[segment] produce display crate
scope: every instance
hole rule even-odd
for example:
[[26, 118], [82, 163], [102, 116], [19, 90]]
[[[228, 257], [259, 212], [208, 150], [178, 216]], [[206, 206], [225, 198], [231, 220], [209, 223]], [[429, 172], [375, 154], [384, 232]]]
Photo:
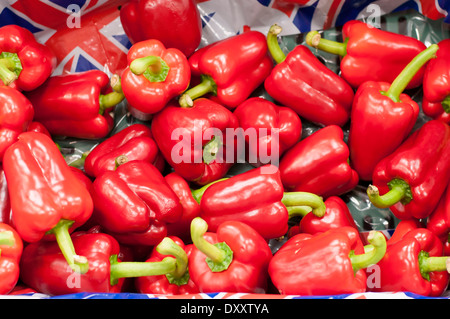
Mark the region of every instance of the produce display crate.
[[[357, 18], [367, 22], [375, 21], [381, 29], [408, 35], [418, 39], [428, 45], [450, 37], [450, 28], [447, 23], [446, 8], [440, 8], [437, 3], [393, 0], [388, 4], [371, 0], [361, 1], [333, 0], [303, 1], [301, 5], [285, 3], [281, 0], [207, 0], [198, 2], [204, 30], [201, 46], [241, 32], [248, 27], [266, 34], [271, 24], [276, 23], [284, 27], [279, 42], [283, 51], [287, 53], [300, 44], [306, 44], [304, 37], [309, 30], [320, 30], [324, 38], [342, 41], [341, 28], [345, 21]], [[75, 22], [80, 19], [82, 27], [69, 29], [56, 26], [43, 24], [43, 20], [27, 10], [20, 0], [4, 0], [0, 9], [0, 26], [7, 24], [18, 24], [31, 30], [40, 42], [50, 44], [55, 49], [58, 56], [58, 66], [54, 74], [85, 71], [91, 69], [101, 69], [111, 74], [124, 69], [124, 57], [131, 45], [124, 32], [119, 20], [118, 7], [126, 1], [78, 1], [73, 12], [66, 8], [74, 1], [42, 1], [40, 10], [51, 12], [56, 9], [64, 13], [65, 21]], [[381, 230], [389, 239], [399, 221], [389, 210], [376, 208], [367, 199], [366, 190], [368, 183], [361, 182], [356, 188], [342, 196], [347, 204], [362, 235], [366, 237], [370, 230]], [[296, 296], [272, 294], [264, 295], [219, 292], [214, 294], [199, 294], [183, 296], [181, 298], [192, 299], [234, 300], [259, 298], [264, 299], [449, 299], [450, 292], [438, 298], [430, 298], [407, 292], [377, 293], [368, 293], [326, 296]], [[181, 299], [180, 296], [167, 296], [132, 293], [86, 293], [58, 296], [50, 296], [38, 293], [3, 296], [12, 299]], [[88, 140], [68, 138], [55, 138], [67, 162], [71, 163], [96, 146], [102, 140]], [[126, 101], [119, 104], [114, 110], [114, 126], [111, 135], [135, 123], [149, 124], [132, 116], [128, 111]], [[312, 52], [334, 72], [339, 73], [339, 57], [311, 48]], [[302, 119], [303, 137], [308, 136], [321, 127]], [[234, 165], [227, 175], [231, 176], [247, 171], [254, 167], [246, 163]], [[422, 94], [421, 87], [407, 92], [420, 105]], [[82, 39], [101, 37], [101, 45], [97, 44], [89, 48]], [[270, 246], [274, 252], [284, 243], [285, 239], [270, 240]], [[273, 100], [261, 86], [252, 94]], [[421, 112], [415, 128], [419, 127], [429, 119]], [[344, 127], [345, 138], [347, 138], [349, 127]], [[67, 32], [63, 37], [57, 37], [58, 33]], [[420, 7], [416, 3], [423, 3]]]

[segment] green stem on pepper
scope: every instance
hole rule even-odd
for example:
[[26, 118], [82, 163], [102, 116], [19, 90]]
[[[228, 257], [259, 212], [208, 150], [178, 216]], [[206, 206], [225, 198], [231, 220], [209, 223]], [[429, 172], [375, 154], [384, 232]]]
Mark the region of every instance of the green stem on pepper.
[[17, 79], [17, 75], [8, 68], [8, 67], [4, 65], [6, 64], [0, 63], [0, 79], [6, 87], [7, 86], [9, 85]]
[[207, 75], [201, 75], [201, 82], [197, 85], [189, 89], [182, 94], [179, 99], [179, 105], [184, 108], [193, 106], [193, 100], [200, 97], [206, 95], [204, 94], [212, 93], [213, 95], [217, 95], [217, 86], [215, 82], [211, 76]]
[[219, 272], [227, 270], [233, 259], [233, 253], [229, 246], [224, 242], [212, 244], [205, 240], [203, 236], [206, 232], [208, 228], [207, 224], [201, 217], [195, 217], [191, 222], [191, 238], [196, 248], [206, 255], [205, 261], [208, 265], [212, 272]]
[[191, 193], [193, 197], [197, 202], [199, 205], [202, 197], [207, 188], [214, 184], [225, 180], [229, 178], [221, 178], [223, 179], [219, 179], [201, 187], [201, 188], [194, 190], [191, 189]]
[[75, 254], [75, 249], [72, 240], [70, 236], [69, 229], [74, 222], [69, 220], [61, 219], [56, 226], [55, 226], [45, 234], [54, 234], [59, 247], [67, 262], [74, 272], [82, 274], [86, 273], [88, 271], [89, 267], [88, 261], [86, 257]]
[[13, 232], [9, 231], [3, 231], [1, 232], [0, 233], [0, 246], [13, 246], [15, 242]]
[[189, 279], [188, 264], [188, 257], [185, 251], [170, 238], [166, 236], [155, 248], [157, 252], [163, 255], [170, 255], [176, 258], [176, 267], [174, 271], [170, 273], [165, 273], [166, 277], [171, 284], [175, 284], [179, 286], [183, 285], [188, 283]]
[[99, 115], [103, 115], [105, 111], [106, 110], [113, 107], [118, 104], [124, 100], [125, 96], [122, 90], [121, 85], [120, 77], [116, 74], [111, 77], [110, 85], [113, 90], [113, 91], [107, 94], [100, 94], [99, 99]]
[[158, 262], [118, 262], [117, 254], [110, 257], [110, 281], [111, 285], [117, 284], [119, 278], [127, 278], [148, 276], [152, 276], [163, 275], [169, 273], [173, 273], [176, 269], [177, 265], [176, 263], [176, 259], [172, 257], [165, 257], [162, 261]]
[[430, 279], [430, 272], [439, 271], [446, 271], [450, 273], [450, 258], [447, 256], [433, 257], [429, 257], [429, 252], [421, 251], [418, 256], [419, 268], [421, 274], [423, 278], [429, 281]]
[[414, 76], [419, 70], [424, 65], [431, 59], [436, 57], [436, 53], [439, 48], [438, 44], [431, 44], [428, 48], [424, 50], [414, 57], [396, 78], [392, 83], [389, 88], [387, 92], [381, 92], [390, 98], [395, 102], [400, 102], [400, 95], [404, 90]]
[[[322, 198], [315, 194], [307, 192], [288, 192], [283, 194], [282, 202], [288, 209], [289, 213], [289, 207], [294, 207], [309, 206], [313, 214], [318, 217], [324, 217], [326, 210], [326, 206]], [[302, 212], [303, 214], [304, 210], [300, 209], [291, 209], [290, 217], [294, 216], [294, 211]]]
[[405, 181], [401, 179], [394, 179], [388, 183], [389, 191], [381, 196], [377, 187], [373, 185], [369, 185], [367, 189], [367, 194], [371, 202], [375, 207], [380, 208], [388, 208], [397, 203], [397, 202], [401, 202], [405, 204], [409, 203], [412, 199], [412, 193], [409, 184]]
[[318, 31], [310, 31], [306, 36], [305, 40], [308, 45], [312, 47], [316, 48], [322, 51], [338, 55], [344, 57], [347, 53], [347, 40], [343, 43], [322, 38]]
[[360, 270], [376, 264], [383, 258], [386, 252], [387, 246], [386, 238], [381, 232], [377, 231], [371, 231], [367, 238], [369, 244], [364, 247], [364, 254], [355, 255], [354, 251], [351, 251], [349, 255], [352, 265], [354, 273]]
[[[10, 247], [14, 245], [15, 243], [14, 234], [10, 231], [2, 231], [4, 232], [0, 232], [0, 246], [8, 246]], [[1, 248], [0, 250], [0, 258], [1, 256]]]
[[147, 56], [145, 57], [137, 58], [131, 62], [129, 67], [132, 72], [137, 75], [142, 75], [146, 78], [151, 82], [164, 82], [166, 79], [169, 72], [170, 68], [164, 60], [158, 56]]
[[270, 52], [272, 57], [277, 64], [282, 63], [286, 58], [286, 56], [280, 47], [277, 36], [281, 33], [282, 29], [279, 25], [275, 24], [271, 26], [267, 35], [267, 43], [269, 51]]
[[312, 212], [312, 208], [309, 206], [293, 206], [291, 207], [286, 207], [288, 212], [289, 219], [296, 216], [304, 217], [305, 216], [309, 213]]
[[441, 103], [442, 106], [445, 113], [450, 113], [450, 96], [446, 96]]
[[209, 164], [214, 161], [217, 157], [217, 156], [223, 145], [223, 143], [220, 137], [213, 136], [213, 137], [207, 144], [203, 146], [203, 150], [202, 154], [204, 164]]
[[4, 52], [0, 52], [0, 80], [7, 86], [17, 79], [20, 74], [23, 68], [20, 59], [16, 53]]

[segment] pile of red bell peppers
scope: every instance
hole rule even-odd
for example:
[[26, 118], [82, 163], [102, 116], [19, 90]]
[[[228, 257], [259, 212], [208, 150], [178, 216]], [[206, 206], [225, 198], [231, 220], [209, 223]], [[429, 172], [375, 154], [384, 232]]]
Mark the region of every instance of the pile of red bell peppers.
[[[54, 76], [55, 58], [52, 52], [24, 28], [12, 24], [0, 28], [0, 203], [0, 294], [40, 293], [57, 296], [83, 292], [115, 293], [126, 292], [169, 295], [223, 292], [320, 296], [372, 292], [410, 292], [434, 298], [447, 294], [450, 266], [450, 87], [449, 40], [426, 46], [412, 37], [376, 29], [360, 21], [348, 21], [343, 27], [343, 43], [327, 40], [317, 30], [307, 34], [306, 42], [285, 53], [279, 45], [280, 26], [274, 24], [266, 35], [252, 29], [200, 48], [201, 25], [194, 1], [180, 0], [176, 11], [161, 1], [149, 7], [148, 0], [133, 0], [121, 8], [121, 23], [133, 44], [128, 53], [128, 67], [118, 75], [97, 70]], [[358, 186], [366, 186], [368, 203], [376, 209], [389, 209], [399, 221], [392, 236], [376, 230], [363, 234], [343, 197]], [[94, 147], [75, 162], [68, 162], [55, 141], [60, 137], [95, 141]], [[141, 121], [112, 134], [114, 109], [120, 104], [125, 106], [132, 116]], [[317, 49], [340, 56], [340, 73], [335, 73], [318, 59]], [[230, 168], [245, 161], [254, 167], [242, 173], [232, 174]], [[423, 101], [417, 101], [407, 94], [411, 88], [423, 92]], [[319, 128], [309, 135], [301, 129], [308, 120]], [[421, 109], [429, 117], [425, 123], [417, 125]], [[169, 20], [178, 21], [172, 28], [161, 28]], [[264, 88], [267, 96], [255, 95], [257, 88]]]

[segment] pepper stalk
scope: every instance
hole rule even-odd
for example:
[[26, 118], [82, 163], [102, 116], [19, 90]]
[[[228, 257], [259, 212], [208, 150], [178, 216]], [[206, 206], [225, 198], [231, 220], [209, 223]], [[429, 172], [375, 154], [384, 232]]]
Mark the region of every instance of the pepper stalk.
[[117, 254], [110, 257], [111, 268], [110, 266], [110, 282], [112, 286], [118, 283], [119, 278], [125, 278], [149, 276], [165, 275], [170, 283], [178, 285], [182, 285], [187, 284], [189, 280], [188, 265], [188, 257], [185, 251], [172, 240], [166, 236], [155, 248], [160, 254], [167, 255], [171, 255], [158, 262], [118, 262]]
[[377, 264], [384, 256], [386, 252], [387, 246], [386, 238], [381, 232], [377, 231], [371, 231], [367, 238], [369, 245], [364, 246], [364, 253], [362, 254], [356, 255], [353, 250], [350, 252], [349, 257], [351, 261], [354, 273], [356, 274], [359, 270], [367, 268], [372, 265]]
[[71, 227], [74, 222], [69, 220], [62, 219], [50, 230], [45, 234], [54, 234], [59, 247], [61, 251], [67, 262], [73, 271], [82, 274], [86, 273], [89, 269], [89, 264], [87, 258], [84, 256], [77, 255], [69, 232], [69, 228]]
[[418, 71], [431, 59], [436, 57], [436, 53], [440, 47], [436, 44], [432, 44], [426, 49], [421, 52], [412, 59], [395, 79], [390, 86], [387, 92], [381, 92], [385, 95], [391, 98], [395, 102], [400, 102], [400, 95], [405, 89], [409, 83]]
[[221, 178], [223, 179], [219, 179], [201, 187], [201, 188], [195, 190], [191, 189], [191, 193], [193, 197], [197, 202], [199, 204], [200, 204], [202, 197], [204, 193], [210, 186], [214, 184], [225, 180], [229, 178]]
[[317, 49], [343, 57], [347, 54], [347, 44], [348, 38], [343, 42], [339, 42], [326, 39], [322, 38], [318, 31], [311, 31], [307, 33], [305, 40], [308, 45]]
[[448, 96], [447, 96], [441, 101], [441, 105], [445, 113], [449, 114], [450, 112], [450, 95]]
[[413, 198], [411, 189], [408, 183], [400, 178], [394, 179], [388, 183], [389, 191], [383, 195], [379, 195], [379, 189], [373, 185], [369, 185], [367, 189], [367, 194], [371, 202], [375, 207], [380, 208], [388, 208], [398, 202], [405, 204], [409, 203]]
[[202, 96], [206, 94], [210, 93], [217, 96], [217, 86], [215, 82], [212, 77], [208, 75], [202, 74], [201, 77], [201, 83], [189, 89], [182, 94], [179, 99], [179, 105], [185, 108], [193, 106], [193, 100]]
[[121, 87], [121, 83], [120, 78], [117, 74], [115, 74], [111, 77], [110, 84], [110, 85], [113, 91], [107, 94], [100, 94], [99, 99], [99, 115], [103, 115], [105, 111], [106, 110], [113, 107], [123, 101], [125, 97]]
[[282, 27], [276, 24], [275, 24], [270, 27], [270, 28], [267, 35], [267, 41], [268, 49], [271, 54], [272, 57], [277, 64], [282, 63], [286, 58], [286, 56], [279, 45], [277, 36], [281, 33], [282, 29]]
[[213, 244], [209, 243], [203, 236], [206, 232], [208, 228], [208, 224], [200, 217], [195, 217], [191, 222], [191, 238], [196, 248], [206, 255], [205, 261], [208, 265], [212, 272], [221, 272], [227, 270], [233, 260], [233, 252], [229, 246], [224, 242]]
[[20, 59], [16, 53], [4, 52], [0, 52], [0, 80], [4, 83], [5, 87], [9, 85], [17, 79], [21, 72], [23, 68]]
[[151, 82], [163, 82], [165, 81], [170, 70], [170, 68], [167, 64], [161, 57], [157, 56], [147, 56], [145, 57], [137, 58], [130, 63], [130, 69], [134, 74], [139, 75], [144, 75], [145, 78]]
[[283, 194], [282, 202], [286, 207], [288, 211], [289, 218], [296, 216], [304, 216], [309, 212], [313, 213], [316, 217], [324, 217], [326, 210], [326, 206], [321, 196], [312, 193], [306, 192], [287, 192]]
[[170, 255], [176, 257], [176, 267], [174, 271], [169, 273], [165, 274], [167, 279], [171, 284], [175, 284], [179, 286], [187, 284], [189, 280], [190, 276], [188, 270], [188, 257], [186, 252], [169, 237], [165, 237], [155, 248], [157, 252], [163, 255]]
[[422, 277], [430, 282], [430, 272], [438, 271], [446, 271], [450, 274], [450, 258], [447, 256], [438, 256], [430, 257], [428, 252], [424, 251], [420, 251], [418, 258], [419, 268]]
[[176, 271], [177, 264], [176, 259], [172, 257], [165, 257], [162, 261], [158, 262], [118, 262], [118, 258], [117, 255], [112, 255], [110, 258], [110, 281], [111, 285], [117, 285], [119, 278], [126, 278], [137, 277], [162, 275]]
[[[15, 243], [14, 236], [13, 232], [9, 231], [4, 231], [0, 232], [0, 246], [13, 246]], [[0, 257], [1, 255], [1, 249], [0, 251]]]

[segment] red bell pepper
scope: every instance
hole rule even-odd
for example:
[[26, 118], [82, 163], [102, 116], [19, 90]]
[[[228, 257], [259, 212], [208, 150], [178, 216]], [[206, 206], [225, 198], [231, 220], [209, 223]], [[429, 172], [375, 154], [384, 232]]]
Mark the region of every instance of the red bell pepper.
[[[90, 177], [88, 177], [82, 169], [75, 167], [69, 165], [69, 167], [72, 172], [85, 187], [89, 192], [91, 190], [90, 189], [92, 185], [92, 181]], [[100, 229], [98, 229], [99, 232], [101, 228], [97, 223], [94, 218], [94, 214], [92, 214], [90, 218], [82, 225], [77, 228], [77, 232], [78, 232], [82, 230], [88, 230], [96, 228], [96, 227]]]
[[438, 205], [428, 217], [426, 223], [426, 228], [428, 229], [440, 239], [444, 246], [444, 254], [450, 257], [450, 240], [449, 242], [450, 234], [450, 187], [447, 186], [446, 190], [439, 201]]
[[443, 247], [441, 242], [431, 231], [424, 228], [419, 228], [408, 231], [400, 240], [388, 245], [385, 255], [377, 265], [379, 266], [379, 286], [376, 285], [371, 289], [376, 292], [381, 292], [386, 291], [391, 292], [406, 291], [425, 296], [431, 296], [436, 297], [441, 295], [446, 290], [449, 280], [450, 262], [449, 257], [443, 256]]
[[167, 234], [167, 223], [176, 222], [181, 218], [183, 211], [178, 197], [169, 186], [160, 172], [150, 163], [139, 160], [122, 163], [115, 171], [107, 171], [99, 175], [92, 184], [91, 193], [95, 208], [93, 216], [97, 223], [103, 227], [107, 233], [115, 237], [121, 244], [142, 245], [152, 246], [160, 242]]
[[281, 49], [277, 40], [277, 36], [281, 31], [281, 26], [274, 25], [270, 28], [267, 38], [268, 47], [274, 59], [277, 64], [264, 82], [264, 86], [268, 94], [278, 102], [293, 109], [301, 117], [318, 124], [326, 126], [331, 124], [342, 126], [348, 122], [350, 115], [354, 93], [352, 87], [343, 79], [331, 70], [325, 65], [313, 54], [309, 48], [303, 45], [298, 45], [286, 55]]
[[43, 124], [39, 122], [34, 121], [30, 123], [27, 128], [27, 131], [31, 131], [38, 132], [42, 133], [50, 137], [51, 137], [51, 135], [49, 131], [47, 129]]
[[0, 28], [0, 85], [10, 86], [21, 91], [29, 91], [35, 89], [44, 83], [51, 74], [56, 66], [56, 57], [48, 47], [36, 41], [33, 34], [28, 30], [17, 25], [6, 25]]
[[0, 223], [0, 295], [2, 295], [10, 293], [16, 285], [19, 279], [20, 269], [19, 263], [23, 252], [23, 243], [21, 238], [15, 229], [11, 226], [4, 223]]
[[209, 226], [202, 218], [198, 217], [192, 220], [191, 229], [191, 235], [194, 246], [189, 257], [189, 270], [191, 278], [201, 292], [207, 293], [218, 292], [265, 293], [268, 285], [268, 274], [267, 269], [272, 256], [271, 249], [265, 240], [251, 227], [239, 221], [228, 221], [221, 224], [215, 232], [207, 232]]
[[444, 122], [448, 124], [450, 124], [450, 113], [448, 113], [444, 110], [442, 102], [438, 102], [434, 103], [427, 100], [423, 97], [422, 102], [422, 109], [424, 113], [424, 114], [433, 119], [439, 120]]
[[[53, 135], [66, 136], [70, 137], [88, 139], [97, 139], [105, 137], [111, 131], [113, 124], [113, 120], [109, 113], [110, 109], [123, 100], [124, 96], [120, 88], [120, 80], [115, 76], [110, 79], [107, 74], [99, 70], [90, 70], [85, 72], [55, 76], [50, 77], [45, 83], [38, 88], [26, 94], [33, 106], [35, 111], [35, 115], [34, 120], [41, 122], [48, 130]], [[113, 92], [109, 92], [112, 88]]]
[[[128, 161], [137, 160], [144, 160], [155, 165], [158, 158], [159, 152], [157, 145], [152, 136], [151, 130], [147, 125], [137, 123], [129, 126], [109, 137], [97, 145], [80, 159], [83, 164], [84, 171], [91, 177], [96, 177], [106, 171], [114, 171], [117, 165], [116, 159], [121, 156], [126, 156]], [[71, 165], [75, 165], [72, 161]]]
[[3, 166], [8, 186], [12, 212], [12, 223], [23, 240], [30, 243], [46, 239], [51, 240], [55, 238], [69, 265], [80, 272], [86, 271], [87, 264], [84, 256], [77, 255], [73, 248], [69, 233], [85, 223], [92, 216], [93, 204], [90, 193], [68, 166], [55, 143], [46, 134], [35, 132], [25, 132], [20, 134], [17, 141], [6, 150], [3, 162]]
[[369, 245], [363, 246], [357, 230], [352, 227], [345, 226], [314, 235], [302, 233], [296, 235], [288, 240], [274, 255], [269, 265], [269, 275], [274, 285], [281, 294], [302, 295], [328, 295], [358, 293], [365, 292], [367, 276], [364, 269], [371, 265], [376, 264], [382, 259], [386, 250], [386, 240], [383, 234], [372, 230], [368, 237]]
[[311, 211], [318, 216], [322, 216], [325, 212], [325, 206], [321, 198], [313, 193], [301, 192], [285, 193], [281, 182], [279, 169], [272, 165], [265, 165], [220, 181], [208, 186], [201, 197], [200, 202], [201, 211], [200, 215], [208, 224], [209, 230], [216, 231], [223, 222], [234, 220], [242, 222], [252, 227], [265, 239], [279, 238], [285, 235], [288, 230], [288, 221], [291, 217]]
[[450, 39], [445, 39], [438, 42], [439, 49], [436, 54], [436, 58], [429, 61], [426, 67], [423, 79], [423, 88], [422, 109], [424, 114], [432, 118], [441, 120], [449, 124], [450, 122], [450, 98], [448, 97], [450, 93], [450, 84], [447, 79], [450, 71], [449, 57], [450, 51]]
[[11, 209], [9, 193], [8, 186], [3, 166], [0, 166], [0, 223], [11, 224]]
[[157, 262], [161, 261], [168, 256], [175, 257], [177, 261], [177, 266], [174, 272], [157, 276], [144, 276], [136, 278], [135, 283], [136, 288], [139, 293], [152, 294], [175, 295], [182, 295], [196, 293], [200, 292], [197, 286], [192, 280], [189, 274], [188, 267], [189, 259], [193, 246], [192, 244], [186, 246], [180, 238], [172, 236], [164, 238], [153, 250], [146, 262]]
[[413, 76], [421, 67], [434, 57], [438, 49], [437, 45], [432, 45], [417, 55], [402, 71], [392, 83], [368, 81], [359, 86], [354, 99], [351, 115], [352, 120], [350, 126], [349, 135], [350, 163], [357, 172], [361, 180], [371, 181], [374, 168], [379, 161], [391, 153], [408, 137], [416, 122], [420, 109], [417, 103], [403, 91]]
[[348, 164], [349, 154], [349, 149], [347, 144], [345, 143], [343, 130], [338, 126], [334, 125], [330, 125], [320, 129], [302, 140], [285, 153], [283, 157], [280, 161], [279, 167], [283, 184], [288, 191], [301, 191], [310, 192], [324, 197], [325, 198], [335, 195], [339, 195], [351, 190], [358, 184], [359, 180], [358, 173]]
[[19, 91], [13, 88], [6, 86], [0, 86], [0, 106], [1, 104], [0, 113], [0, 163], [7, 148], [17, 140], [18, 135], [27, 130], [28, 127], [32, 121], [34, 116], [34, 110], [33, 106], [27, 98]]
[[178, 197], [183, 210], [181, 218], [175, 222], [167, 224], [167, 232], [168, 236], [175, 236], [180, 238], [184, 242], [190, 241], [190, 226], [192, 219], [199, 216], [201, 211], [200, 206], [196, 199], [195, 194], [199, 192], [198, 190], [191, 190], [188, 182], [177, 173], [172, 172], [163, 177], [172, 190]]
[[302, 126], [300, 117], [290, 108], [276, 105], [270, 101], [260, 97], [252, 97], [240, 104], [233, 112], [239, 121], [239, 127], [244, 130], [247, 153], [247, 161], [254, 166], [259, 166], [265, 164], [269, 164], [270, 159], [276, 158], [277, 161], [287, 150], [298, 142], [301, 138]]
[[239, 124], [236, 116], [229, 110], [220, 104], [205, 98], [195, 99], [193, 106], [184, 108], [171, 103], [153, 118], [151, 129], [153, 136], [163, 156], [170, 166], [174, 168], [174, 171], [187, 180], [201, 185], [205, 185], [224, 176], [235, 161], [235, 154], [228, 156], [227, 152], [235, 149], [235, 139], [232, 140], [233, 144], [229, 145], [226, 131], [237, 129]]
[[192, 105], [192, 101], [200, 97], [209, 97], [229, 108], [233, 109], [246, 100], [256, 88], [262, 84], [272, 69], [273, 63], [271, 58], [268, 53], [266, 38], [261, 32], [251, 30], [210, 44], [198, 50], [188, 58], [193, 77], [201, 77], [201, 82], [195, 86], [191, 86], [179, 99], [180, 105], [184, 107]]
[[[131, 246], [125, 245], [120, 245], [120, 243], [119, 242], [120, 250], [117, 256], [120, 261], [132, 261], [138, 259], [138, 258], [135, 254]], [[75, 233], [71, 236], [79, 236], [85, 234], [94, 234], [92, 233], [99, 234], [99, 233], [106, 234], [101, 226], [97, 224], [89, 227], [84, 227], [87, 225], [86, 224], [82, 227], [78, 229], [77, 228], [76, 233]], [[148, 250], [147, 254], [146, 258], [147, 257], [151, 250]]]
[[437, 120], [430, 120], [417, 130], [392, 153], [380, 161], [374, 169], [372, 184], [366, 189], [370, 200], [377, 208], [389, 208], [396, 217], [400, 219], [416, 218], [421, 219], [428, 217], [437, 205], [447, 186], [450, 178], [450, 163], [447, 159], [450, 155], [450, 127], [446, 124]]
[[389, 239], [387, 243], [388, 246], [393, 244], [401, 240], [404, 236], [404, 235], [413, 230], [421, 228], [425, 228], [424, 227], [423, 223], [419, 220], [415, 219], [407, 219], [405, 220], [400, 220], [396, 227], [394, 232], [390, 238]]
[[164, 43], [166, 47], [176, 48], [182, 51], [186, 56], [190, 56], [197, 48], [200, 44], [202, 32], [202, 28], [200, 15], [198, 11], [196, 1], [192, 0], [183, 0], [169, 1], [160, 0], [156, 1], [152, 0], [133, 0], [127, 2], [120, 7], [120, 20], [124, 30], [132, 44], [149, 39], [156, 39]]
[[[352, 20], [345, 23], [342, 29], [343, 43], [333, 41], [321, 38], [320, 34], [316, 31], [310, 31], [306, 36], [306, 44], [323, 51], [338, 55], [342, 58], [340, 64], [340, 69], [341, 75], [353, 88], [357, 88], [363, 83], [367, 81], [371, 81], [392, 83], [397, 76], [414, 57], [426, 48], [425, 44], [418, 40], [409, 36], [383, 30], [374, 27], [361, 21], [356, 20]], [[423, 66], [415, 75], [408, 85], [408, 89], [415, 88], [421, 85], [425, 69]]]
[[72, 234], [72, 240], [76, 250], [82, 252], [89, 262], [89, 271], [83, 274], [78, 274], [70, 270], [61, 253], [55, 243], [42, 241], [25, 246], [20, 264], [21, 268], [20, 278], [27, 285], [41, 293], [52, 295], [65, 295], [83, 292], [94, 293], [121, 293], [125, 278], [133, 278], [143, 276], [155, 276], [176, 271], [177, 260], [170, 256], [159, 262], [129, 262], [121, 261], [118, 257], [121, 252], [120, 244], [112, 236], [102, 233], [85, 233], [81, 232]]
[[166, 47], [159, 41], [154, 39], [151, 39], [135, 43], [129, 50], [127, 56], [128, 67], [123, 72], [121, 77], [123, 92], [127, 100], [130, 113], [137, 118], [143, 120], [147, 120], [151, 119], [152, 115], [163, 109], [170, 100], [178, 96], [188, 88], [190, 82], [191, 72], [186, 56], [179, 50], [174, 48]]
[[79, 168], [70, 166], [69, 167], [71, 170], [79, 180], [86, 188], [88, 190], [89, 190], [92, 184], [92, 182], [91, 178], [86, 175], [84, 171]]
[[328, 230], [347, 226], [352, 227], [358, 230], [356, 223], [346, 203], [339, 196], [331, 196], [324, 201], [326, 208], [325, 214], [320, 217], [313, 214], [309, 213], [302, 217], [299, 223], [299, 232], [313, 235], [324, 232]]

